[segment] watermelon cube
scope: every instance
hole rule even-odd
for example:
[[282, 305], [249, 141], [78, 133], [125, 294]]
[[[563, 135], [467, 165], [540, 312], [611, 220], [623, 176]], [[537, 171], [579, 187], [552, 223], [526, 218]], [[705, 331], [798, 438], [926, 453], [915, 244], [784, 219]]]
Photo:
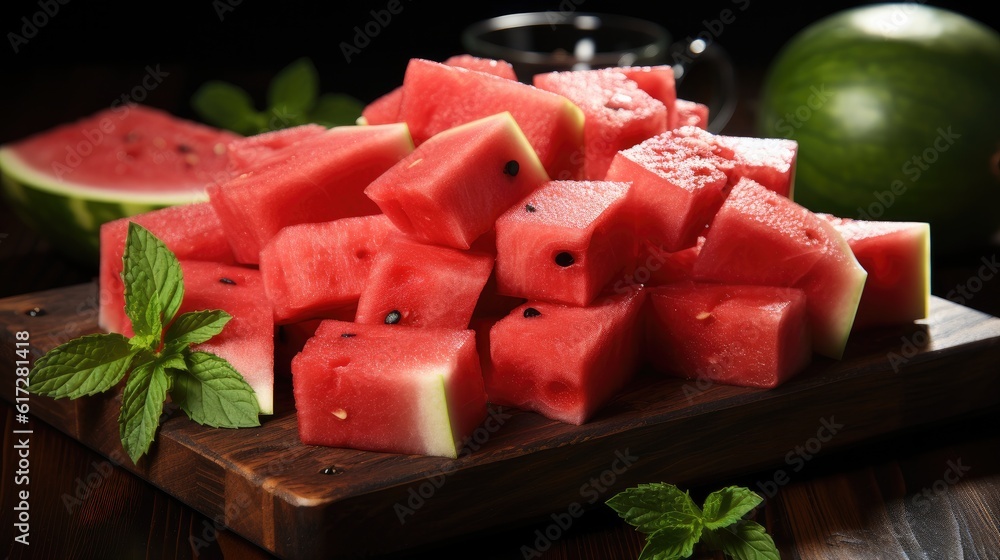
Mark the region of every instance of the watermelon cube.
[[424, 244], [401, 235], [394, 235], [386, 240], [373, 261], [366, 285], [360, 294], [355, 321], [360, 323], [467, 329], [481, 293], [493, 270], [494, 258], [488, 254]]
[[319, 135], [325, 132], [328, 128], [318, 124], [310, 123], [271, 131], [255, 135], [236, 139], [228, 143], [227, 148], [228, 155], [236, 170], [237, 174], [245, 172], [273, 157], [278, 157], [291, 151], [285, 149], [297, 145], [302, 141]]
[[676, 128], [675, 106], [677, 102], [675, 74], [672, 65], [658, 65], [656, 66], [636, 66], [618, 67], [617, 71], [621, 72], [628, 78], [636, 83], [639, 88], [664, 105], [667, 113], [667, 128]]
[[134, 222], [146, 228], [165, 244], [179, 259], [234, 263], [234, 257], [217, 216], [209, 203], [203, 202], [168, 207], [104, 223], [101, 227], [100, 236], [99, 286], [100, 290], [98, 325], [106, 331], [132, 335], [131, 325], [124, 311], [124, 287], [121, 275], [123, 268], [123, 257], [129, 222]]
[[498, 291], [509, 296], [583, 306], [589, 304], [634, 257], [634, 229], [628, 210], [630, 187], [627, 183], [603, 181], [549, 181], [503, 214], [496, 222], [497, 257], [496, 262]]
[[428, 140], [371, 183], [364, 191], [402, 232], [426, 242], [467, 250], [477, 238], [490, 230], [499, 215], [548, 179], [539, 159], [509, 112], [502, 112], [445, 131]]
[[373, 260], [383, 242], [395, 229], [387, 217], [381, 214], [346, 218], [328, 222], [300, 224], [285, 227], [265, 245], [260, 254], [260, 268], [267, 296], [273, 306], [275, 323], [280, 324], [292, 323], [314, 318], [322, 318], [346, 307], [355, 307], [366, 284]]
[[562, 71], [537, 74], [533, 77], [533, 86], [562, 95], [574, 102], [584, 112], [584, 179], [603, 180], [616, 152], [668, 130], [668, 115], [665, 105], [644, 91], [624, 73], [613, 69]]
[[510, 112], [536, 152], [549, 176], [553, 178], [572, 179], [580, 178], [582, 168], [584, 115], [576, 105], [564, 97], [517, 81], [415, 57], [408, 63], [403, 82], [403, 94], [399, 118], [408, 124], [416, 144], [420, 144], [433, 136], [450, 128], [502, 112]]
[[777, 387], [804, 369], [812, 359], [812, 347], [808, 327], [805, 292], [794, 288], [717, 284], [700, 284], [684, 282], [649, 290], [650, 313], [646, 331], [646, 358], [655, 370], [663, 374], [694, 380], [704, 380], [723, 384], [763, 388]]
[[709, 119], [709, 109], [707, 105], [684, 99], [677, 99], [675, 102], [670, 128], [675, 129], [687, 126], [695, 127], [700, 129], [707, 130]]
[[861, 265], [868, 274], [853, 326], [854, 330], [882, 326], [895, 326], [926, 318], [929, 312], [930, 300], [930, 223], [856, 220], [836, 217], [828, 214], [818, 214], [830, 222], [844, 238]]
[[734, 184], [740, 178], [746, 177], [783, 196], [793, 198], [794, 177], [799, 143], [793, 140], [774, 138], [742, 137], [712, 134], [698, 127], [682, 126], [673, 131], [672, 135], [697, 138], [732, 152], [732, 165], [724, 168], [730, 176], [730, 183]]
[[410, 152], [413, 146], [405, 124], [389, 124], [374, 126], [341, 126], [304, 140], [289, 149], [294, 151], [276, 160], [266, 160], [259, 166], [227, 182], [208, 186], [209, 199], [217, 213], [238, 262], [258, 265], [260, 251], [268, 241], [284, 227], [301, 223], [324, 222], [348, 217], [378, 214], [380, 209], [363, 193], [368, 184]]
[[465, 441], [487, 416], [487, 405], [474, 330], [419, 328], [385, 324], [371, 325], [325, 320], [292, 362], [292, 380], [300, 440], [305, 444], [352, 448], [380, 452], [448, 457], [456, 458]]
[[544, 302], [527, 302], [494, 324], [489, 333], [491, 367], [484, 372], [486, 391], [491, 402], [534, 411], [554, 420], [577, 425], [585, 423], [617, 395], [632, 377], [638, 363], [640, 318], [646, 291], [640, 290], [600, 298], [590, 306], [580, 307]]
[[200, 261], [180, 261], [184, 281], [185, 291], [178, 315], [185, 312], [212, 309], [221, 309], [233, 316], [221, 333], [204, 343], [195, 345], [191, 349], [213, 353], [227, 360], [245, 379], [255, 392], [262, 414], [272, 414], [274, 410], [273, 394], [274, 378], [274, 326], [271, 307], [266, 297], [259, 271], [253, 268]]
[[845, 239], [828, 221], [789, 199], [765, 188], [750, 179], [741, 179], [734, 187], [713, 221], [693, 269], [694, 279], [699, 281], [791, 287], [801, 289], [806, 293], [808, 315], [814, 350], [826, 356], [838, 359], [842, 357], [855, 317], [867, 276]]

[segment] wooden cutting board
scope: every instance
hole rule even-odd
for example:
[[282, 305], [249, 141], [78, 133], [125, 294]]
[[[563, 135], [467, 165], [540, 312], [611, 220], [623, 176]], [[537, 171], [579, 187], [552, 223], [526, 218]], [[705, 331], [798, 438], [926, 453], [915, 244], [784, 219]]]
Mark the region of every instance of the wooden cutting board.
[[[456, 460], [306, 446], [299, 444], [289, 379], [281, 377], [276, 384], [276, 413], [254, 429], [231, 430], [203, 428], [176, 411], [165, 416], [150, 455], [133, 466], [121, 449], [117, 425], [120, 396], [109, 394], [72, 401], [30, 396], [30, 418], [48, 423], [276, 555], [285, 558], [348, 558], [405, 549], [454, 537], [552, 518], [554, 535], [560, 521], [597, 506], [623, 488], [646, 482], [665, 481], [681, 485], [725, 483], [728, 477], [772, 468], [775, 476], [754, 488], [764, 495], [791, 480], [812, 457], [896, 432], [928, 425], [1000, 404], [1000, 319], [934, 297], [929, 319], [908, 326], [854, 334], [842, 361], [817, 357], [808, 370], [778, 389], [767, 391], [642, 376], [590, 423], [578, 427], [551, 421], [533, 413], [496, 408]], [[34, 357], [71, 338], [98, 331], [96, 283], [0, 299], [3, 363], [14, 364], [17, 332], [27, 332]], [[14, 403], [15, 367], [4, 365], [1, 395]]]

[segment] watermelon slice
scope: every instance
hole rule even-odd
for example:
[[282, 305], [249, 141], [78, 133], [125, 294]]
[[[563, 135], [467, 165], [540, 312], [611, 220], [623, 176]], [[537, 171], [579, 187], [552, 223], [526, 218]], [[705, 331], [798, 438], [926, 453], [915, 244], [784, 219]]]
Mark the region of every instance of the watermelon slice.
[[926, 318], [929, 312], [930, 300], [930, 223], [921, 222], [867, 221], [836, 217], [828, 214], [818, 214], [829, 221], [845, 239], [862, 267], [867, 271], [868, 275], [854, 323], [854, 330], [880, 326], [895, 326]]
[[309, 123], [259, 134], [234, 140], [229, 143], [227, 147], [229, 155], [237, 174], [245, 172], [280, 153], [285, 149], [296, 145], [302, 141], [322, 134], [327, 128], [317, 124]]
[[491, 255], [425, 244], [397, 235], [388, 238], [374, 258], [366, 285], [359, 298], [355, 320], [359, 323], [374, 324], [395, 324], [420, 327], [468, 328], [479, 297], [493, 270], [494, 259]]
[[231, 173], [225, 145], [239, 137], [232, 133], [175, 117], [163, 111], [139, 105], [123, 105], [101, 111], [75, 122], [62, 125], [0, 148], [0, 171], [4, 193], [18, 215], [52, 242], [54, 247], [74, 259], [93, 266], [98, 261], [100, 227], [103, 223], [167, 206], [207, 200], [205, 185], [229, 179]]
[[345, 218], [328, 222], [300, 224], [285, 227], [266, 244], [260, 254], [260, 268], [267, 296], [273, 306], [275, 323], [284, 324], [325, 317], [346, 307], [355, 307], [366, 284], [373, 261], [383, 242], [395, 229], [385, 215], [377, 215]]
[[510, 113], [502, 112], [455, 127], [428, 140], [375, 180], [364, 191], [392, 221], [399, 230], [424, 241], [467, 250], [476, 239], [491, 229], [500, 214], [548, 179], [540, 161]]
[[543, 302], [529, 302], [517, 308], [490, 329], [491, 368], [484, 372], [486, 390], [491, 402], [535, 411], [551, 419], [577, 425], [587, 422], [619, 392], [632, 377], [638, 362], [640, 314], [645, 298], [645, 289], [599, 299], [592, 306], [582, 307]]
[[135, 222], [148, 230], [165, 244], [181, 260], [200, 260], [231, 264], [234, 259], [229, 243], [223, 233], [219, 219], [208, 202], [190, 204], [168, 207], [110, 221], [102, 225], [100, 238], [99, 285], [100, 290], [98, 324], [105, 331], [132, 335], [131, 327], [124, 310], [124, 287], [121, 276], [123, 269], [123, 257], [129, 222]]
[[252, 264], [258, 264], [260, 251], [273, 236], [286, 226], [303, 223], [332, 221], [341, 218], [377, 214], [380, 209], [363, 193], [368, 184], [412, 151], [413, 146], [404, 123], [373, 126], [340, 126], [303, 141], [293, 148], [294, 152], [279, 160], [267, 162], [223, 184], [209, 186], [208, 193], [238, 262]]
[[842, 357], [855, 317], [867, 275], [841, 234], [829, 222], [789, 199], [771, 191], [749, 179], [740, 179], [713, 220], [693, 270], [695, 280], [727, 283], [793, 287], [806, 292], [808, 315], [814, 350], [826, 356], [838, 359]]
[[498, 292], [509, 296], [582, 306], [588, 305], [616, 274], [620, 273], [634, 258], [634, 228], [628, 210], [630, 187], [627, 183], [603, 181], [549, 181], [512, 207], [496, 221], [497, 258], [496, 265]]
[[456, 126], [502, 112], [510, 112], [536, 152], [549, 176], [553, 178], [566, 179], [580, 178], [582, 171], [584, 139], [583, 135], [584, 115], [576, 105], [564, 97], [520, 82], [422, 59], [410, 59], [403, 82], [404, 93], [399, 117], [409, 125], [415, 144], [420, 144], [436, 134]]
[[777, 387], [804, 369], [812, 359], [812, 347], [808, 328], [806, 295], [802, 290], [780, 287], [685, 283], [649, 289], [650, 317], [646, 332], [646, 357], [654, 369], [664, 374], [731, 385], [764, 388]]
[[668, 117], [666, 107], [643, 90], [624, 73], [613, 69], [598, 69], [541, 73], [533, 76], [533, 86], [562, 95], [574, 102], [584, 112], [584, 179], [603, 180], [616, 153], [668, 129]]
[[343, 447], [381, 452], [449, 457], [456, 458], [465, 441], [487, 416], [486, 399], [474, 331], [437, 328], [419, 328], [396, 325], [367, 325], [329, 320], [323, 322], [292, 362], [293, 387], [300, 439], [304, 444]]

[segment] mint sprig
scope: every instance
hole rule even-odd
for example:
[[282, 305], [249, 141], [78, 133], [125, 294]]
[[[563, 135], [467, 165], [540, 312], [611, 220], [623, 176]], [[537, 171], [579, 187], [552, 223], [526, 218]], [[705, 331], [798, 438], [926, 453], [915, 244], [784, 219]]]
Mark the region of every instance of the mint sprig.
[[629, 488], [607, 500], [606, 504], [613, 509], [628, 523], [648, 537], [638, 560], [674, 560], [691, 557], [695, 546], [702, 541], [708, 549], [719, 551], [736, 560], [778, 560], [780, 556], [774, 543], [762, 525], [743, 517], [764, 501], [760, 496], [746, 488], [732, 486], [710, 493], [700, 509], [687, 492], [683, 492], [674, 485], [665, 483], [651, 483]]
[[239, 86], [220, 80], [212, 80], [205, 83], [193, 94], [191, 102], [194, 109], [205, 122], [245, 135], [252, 135], [268, 131], [311, 123], [319, 124], [327, 127], [355, 124], [363, 109], [363, 104], [355, 98], [346, 94], [334, 93], [320, 94], [319, 73], [310, 58], [303, 57], [294, 61], [279, 71], [268, 85], [266, 109], [258, 111], [250, 94]]
[[123, 259], [122, 277], [125, 287], [125, 311], [132, 323], [134, 334], [131, 339], [115, 332], [85, 335], [57, 346], [38, 359], [29, 373], [29, 390], [36, 395], [74, 399], [111, 390], [125, 380], [119, 417], [119, 431], [123, 447], [134, 463], [147, 453], [155, 437], [164, 403], [169, 395], [191, 419], [203, 425], [230, 428], [259, 426], [259, 405], [254, 391], [241, 375], [223, 358], [207, 352], [192, 351], [191, 345], [205, 342], [221, 332], [232, 317], [223, 310], [192, 311], [176, 317], [184, 296], [183, 274], [176, 256], [149, 231], [133, 222], [129, 224]]

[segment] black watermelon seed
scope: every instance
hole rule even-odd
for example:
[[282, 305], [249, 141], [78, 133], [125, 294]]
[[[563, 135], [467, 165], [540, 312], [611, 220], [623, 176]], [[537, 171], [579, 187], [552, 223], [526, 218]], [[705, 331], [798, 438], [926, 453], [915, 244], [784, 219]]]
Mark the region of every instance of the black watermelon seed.
[[536, 208], [532, 205], [529, 203], [530, 204], [526, 204], [525, 208], [527, 212], [532, 213], [536, 211]]
[[338, 467], [334, 466], [330, 466], [325, 468], [320, 471], [321, 474], [330, 475], [337, 475], [341, 474], [346, 471]]
[[223, 277], [219, 279], [220, 282], [229, 285], [236, 285], [235, 281], [231, 279], [226, 277]]
[[385, 324], [389, 324], [390, 325], [399, 323], [401, 319], [401, 314], [398, 310], [394, 310], [387, 314], [384, 320]]
[[506, 175], [515, 176], [519, 173], [519, 163], [515, 160], [509, 160], [505, 165], [503, 171]]
[[28, 310], [23, 313], [30, 317], [37, 317], [42, 316], [48, 314], [44, 309], [37, 307]]
[[177, 149], [178, 152], [183, 153], [189, 153], [194, 151], [193, 148], [187, 145], [182, 143], [183, 144], [178, 144]]
[[568, 252], [563, 251], [556, 255], [555, 260], [556, 264], [562, 267], [567, 267], [573, 265], [575, 261], [573, 255]]
[[342, 333], [341, 337], [346, 338], [351, 338], [357, 336], [356, 333], [344, 332], [346, 333]]
[[531, 318], [540, 316], [541, 312], [534, 308], [530, 307], [524, 310], [523, 314], [524, 318]]

